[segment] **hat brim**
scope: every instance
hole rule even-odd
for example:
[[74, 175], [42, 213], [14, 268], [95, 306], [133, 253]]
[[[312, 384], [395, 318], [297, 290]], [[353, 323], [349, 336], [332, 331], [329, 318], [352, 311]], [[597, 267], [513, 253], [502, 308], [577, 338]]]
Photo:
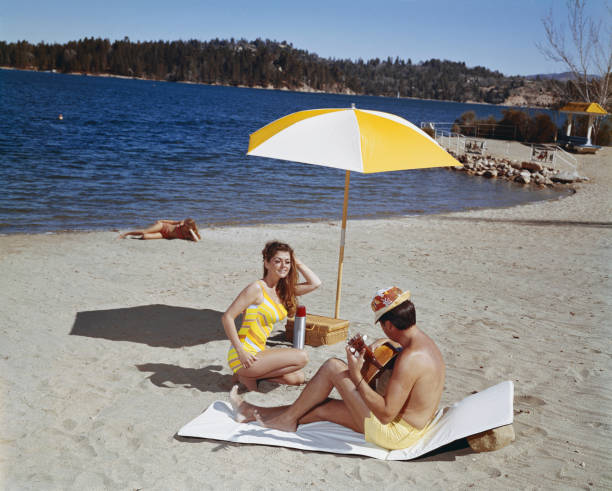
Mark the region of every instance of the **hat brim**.
[[381, 309], [374, 313], [374, 317], [375, 317], [374, 321], [376, 324], [382, 315], [383, 315], [405, 301], [410, 299], [410, 291], [406, 291], [401, 294], [390, 304], [382, 309]]

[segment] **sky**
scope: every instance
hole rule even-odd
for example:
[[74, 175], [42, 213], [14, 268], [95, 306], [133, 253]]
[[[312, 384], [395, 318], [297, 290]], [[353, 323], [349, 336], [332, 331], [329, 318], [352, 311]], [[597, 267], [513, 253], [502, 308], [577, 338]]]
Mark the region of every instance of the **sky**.
[[[254, 39], [258, 38], [289, 42], [295, 47], [326, 58], [346, 59], [399, 58], [417, 63], [433, 58], [464, 62], [470, 67], [478, 65], [510, 75], [566, 72], [565, 65], [547, 60], [537, 47], [537, 43], [546, 43], [541, 19], [552, 9], [558, 25], [566, 25], [567, 10], [564, 0], [369, 0], [248, 1], [144, 0], [108, 0], [97, 2], [89, 0], [0, 0], [0, 40], [10, 42], [25, 40], [31, 42], [62, 43], [87, 37], [121, 39], [127, 36], [133, 41], [167, 40]], [[594, 18], [602, 19], [608, 29], [611, 24], [612, 0], [588, 0], [587, 9]]]

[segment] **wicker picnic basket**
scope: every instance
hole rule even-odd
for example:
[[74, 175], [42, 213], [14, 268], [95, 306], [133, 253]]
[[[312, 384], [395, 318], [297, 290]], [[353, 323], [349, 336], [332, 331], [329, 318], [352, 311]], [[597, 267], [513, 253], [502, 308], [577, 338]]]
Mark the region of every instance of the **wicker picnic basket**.
[[[330, 345], [347, 339], [348, 333], [349, 321], [310, 314], [306, 314], [306, 321], [305, 344], [312, 346]], [[285, 328], [287, 340], [293, 342], [293, 336], [294, 318], [288, 318]]]

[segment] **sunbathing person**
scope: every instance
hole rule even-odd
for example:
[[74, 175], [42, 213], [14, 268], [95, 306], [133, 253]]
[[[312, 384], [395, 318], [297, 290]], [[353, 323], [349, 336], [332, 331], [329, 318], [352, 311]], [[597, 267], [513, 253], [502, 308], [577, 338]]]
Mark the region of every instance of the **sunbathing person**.
[[181, 221], [173, 220], [159, 220], [153, 225], [146, 229], [130, 231], [118, 236], [123, 239], [129, 236], [135, 236], [143, 240], [160, 239], [180, 239], [189, 240], [197, 242], [202, 239], [194, 219], [187, 218]]
[[[240, 293], [222, 316], [222, 325], [231, 344], [228, 354], [228, 364], [233, 371], [236, 379], [245, 385], [248, 390], [257, 390], [257, 380], [266, 379], [282, 384], [297, 385], [304, 383], [305, 377], [301, 369], [307, 364], [308, 358], [305, 350], [290, 348], [266, 349], [267, 339], [275, 323], [282, 321], [287, 315], [294, 316], [296, 309], [296, 296], [304, 295], [318, 288], [321, 283], [317, 275], [298, 259], [289, 245], [278, 241], [267, 242], [262, 252], [263, 260], [263, 278], [250, 284]], [[244, 312], [242, 325], [237, 333], [235, 318]], [[304, 282], [298, 283], [299, 272], [304, 278]]]
[[[416, 326], [415, 309], [409, 298], [409, 292], [402, 293], [397, 287], [378, 291], [372, 302], [375, 319], [389, 339], [378, 340], [372, 345], [372, 349], [389, 340], [399, 345], [403, 349], [397, 356], [384, 396], [379, 394], [363, 381], [361, 371], [364, 361], [364, 351], [354, 353], [347, 345], [346, 351], [348, 364], [336, 358], [327, 360], [305, 387], [300, 395], [292, 405], [279, 407], [259, 407], [244, 401], [237, 393], [235, 386], [230, 393], [230, 399], [238, 421], [245, 422], [256, 420], [264, 426], [292, 432], [301, 424], [319, 421], [331, 421], [365, 435], [365, 440], [390, 450], [407, 448], [423, 436], [436, 412], [440, 401], [445, 379], [445, 365], [441, 354], [434, 341]], [[329, 394], [335, 387], [342, 399], [329, 399]]]

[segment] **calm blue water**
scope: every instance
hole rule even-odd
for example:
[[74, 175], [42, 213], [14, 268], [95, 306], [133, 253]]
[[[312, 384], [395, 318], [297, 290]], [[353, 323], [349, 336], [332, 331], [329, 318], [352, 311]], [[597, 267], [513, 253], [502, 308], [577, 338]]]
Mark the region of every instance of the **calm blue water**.
[[[467, 110], [474, 110], [478, 117], [500, 116], [502, 107], [375, 97], [302, 93], [0, 70], [0, 227], [0, 233], [140, 228], [159, 218], [193, 217], [200, 226], [341, 218], [345, 171], [246, 156], [249, 134], [269, 122], [291, 112], [320, 107], [349, 107], [353, 101], [361, 109], [375, 109], [397, 114], [418, 125], [422, 121], [452, 121]], [[472, 178], [459, 173], [436, 169], [368, 175], [351, 174], [349, 213], [350, 218], [446, 212], [471, 208], [507, 206], [561, 196], [558, 191], [530, 189], [500, 181]]]

